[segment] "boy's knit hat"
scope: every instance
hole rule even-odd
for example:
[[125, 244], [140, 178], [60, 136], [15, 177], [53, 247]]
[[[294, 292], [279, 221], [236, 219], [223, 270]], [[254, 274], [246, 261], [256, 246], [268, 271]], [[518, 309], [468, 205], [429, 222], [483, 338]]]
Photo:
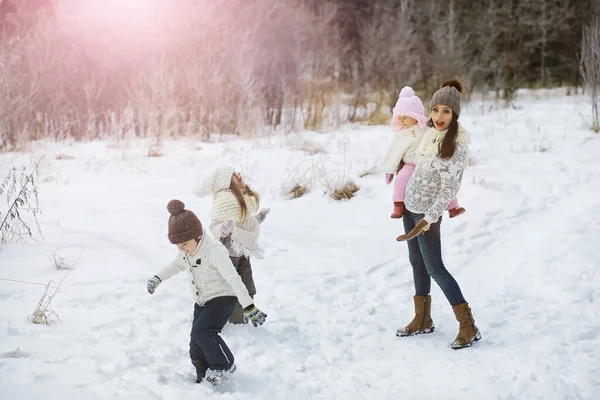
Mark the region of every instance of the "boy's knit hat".
[[168, 225], [168, 239], [173, 244], [181, 244], [193, 239], [197, 239], [201, 237], [203, 232], [201, 223], [195, 214], [191, 211], [185, 209], [184, 203], [179, 200], [172, 200], [168, 203], [167, 208], [170, 214]]
[[445, 81], [441, 84], [441, 88], [434, 93], [430, 102], [430, 113], [435, 105], [442, 105], [450, 107], [457, 117], [460, 115], [461, 104], [460, 106], [461, 98], [461, 94], [463, 90], [463, 85], [458, 79], [452, 79]]
[[401, 116], [408, 116], [417, 120], [420, 126], [424, 128], [426, 125], [427, 119], [424, 114], [424, 106], [420, 98], [416, 96], [413, 89], [406, 85], [401, 91], [395, 106], [393, 109], [393, 114], [394, 118]]
[[231, 183], [231, 179], [233, 174], [236, 170], [231, 166], [225, 166], [216, 169], [207, 176], [200, 184], [195, 187], [194, 192], [198, 197], [204, 197], [209, 195], [214, 194], [222, 190], [230, 188]]

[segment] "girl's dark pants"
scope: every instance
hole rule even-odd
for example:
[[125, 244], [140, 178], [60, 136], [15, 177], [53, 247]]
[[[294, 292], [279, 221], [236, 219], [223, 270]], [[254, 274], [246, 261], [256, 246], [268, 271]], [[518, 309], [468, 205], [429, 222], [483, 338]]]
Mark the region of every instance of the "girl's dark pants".
[[[250, 297], [253, 298], [256, 293], [256, 289], [253, 277], [251, 264], [249, 258], [244, 256], [239, 257], [230, 257], [233, 264], [241, 278], [249, 293]], [[243, 307], [238, 303], [234, 311], [229, 320], [232, 324], [244, 324], [244, 314]]]

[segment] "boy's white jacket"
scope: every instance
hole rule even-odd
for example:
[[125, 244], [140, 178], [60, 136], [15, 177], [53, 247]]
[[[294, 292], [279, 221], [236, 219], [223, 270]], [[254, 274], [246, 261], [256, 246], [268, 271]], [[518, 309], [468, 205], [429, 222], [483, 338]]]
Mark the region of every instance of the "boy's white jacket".
[[224, 296], [236, 296], [239, 302], [244, 308], [251, 305], [253, 301], [229, 257], [228, 251], [222, 243], [209, 236], [203, 229], [203, 235], [194, 253], [189, 254], [179, 251], [174, 260], [155, 275], [163, 281], [182, 271], [187, 271], [191, 288], [195, 301], [201, 306], [213, 298]]
[[398, 170], [401, 159], [406, 163], [415, 163], [415, 152], [422, 137], [425, 130], [417, 124], [396, 133], [390, 144], [382, 165], [384, 172], [390, 174], [395, 174]]

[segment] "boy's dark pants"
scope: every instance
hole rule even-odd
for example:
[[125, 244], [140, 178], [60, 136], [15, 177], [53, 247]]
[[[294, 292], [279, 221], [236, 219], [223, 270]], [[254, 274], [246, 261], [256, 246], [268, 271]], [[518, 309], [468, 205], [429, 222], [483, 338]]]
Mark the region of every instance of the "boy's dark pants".
[[[256, 293], [256, 289], [255, 284], [253, 278], [251, 265], [250, 261], [248, 257], [243, 256], [241, 257], [230, 257], [233, 264], [241, 278], [249, 293], [250, 297], [253, 298]], [[244, 324], [244, 316], [243, 307], [238, 303], [234, 311], [229, 320], [232, 324]]]
[[237, 304], [237, 298], [234, 296], [222, 296], [210, 300], [202, 307], [196, 303], [194, 307], [194, 317], [191, 332], [190, 349], [189, 351], [191, 360], [197, 371], [198, 379], [202, 379], [209, 368], [213, 370], [226, 370], [230, 368], [234, 361], [234, 357], [227, 345], [219, 334], [231, 315]]

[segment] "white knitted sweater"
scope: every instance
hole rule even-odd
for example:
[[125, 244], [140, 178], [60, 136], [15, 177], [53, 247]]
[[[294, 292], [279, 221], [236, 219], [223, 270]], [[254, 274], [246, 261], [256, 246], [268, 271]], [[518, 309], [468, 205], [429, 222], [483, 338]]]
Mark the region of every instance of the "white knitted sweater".
[[422, 137], [425, 131], [426, 130], [417, 124], [405, 129], [404, 129], [396, 133], [390, 144], [382, 165], [385, 173], [392, 174], [396, 173], [401, 160], [407, 163], [415, 163], [415, 152]]
[[251, 305], [253, 301], [229, 257], [228, 251], [220, 242], [212, 238], [204, 229], [202, 237], [194, 253], [189, 254], [179, 251], [174, 260], [156, 274], [163, 281], [182, 271], [187, 270], [189, 280], [194, 299], [201, 307], [211, 299], [223, 296], [236, 296], [239, 302], [244, 308]]
[[424, 219], [431, 224], [436, 222], [452, 200], [456, 197], [462, 181], [463, 172], [468, 163], [468, 148], [470, 140], [469, 133], [460, 126], [456, 142], [456, 149], [453, 156], [448, 159], [443, 159], [438, 156], [439, 146], [447, 131], [438, 131], [434, 128], [428, 128], [425, 132], [416, 151], [416, 167], [407, 184], [405, 203], [406, 208], [411, 212], [425, 214]]

